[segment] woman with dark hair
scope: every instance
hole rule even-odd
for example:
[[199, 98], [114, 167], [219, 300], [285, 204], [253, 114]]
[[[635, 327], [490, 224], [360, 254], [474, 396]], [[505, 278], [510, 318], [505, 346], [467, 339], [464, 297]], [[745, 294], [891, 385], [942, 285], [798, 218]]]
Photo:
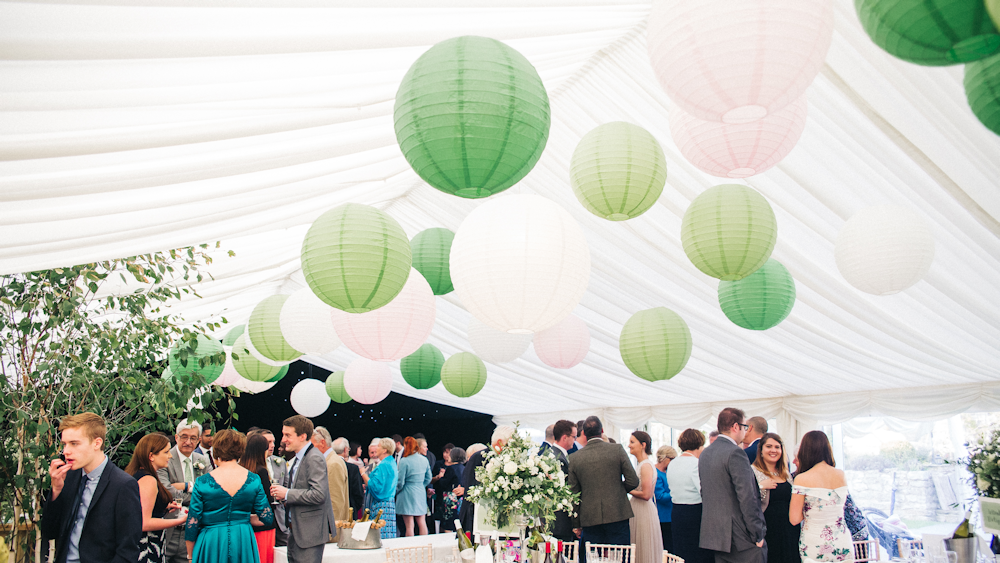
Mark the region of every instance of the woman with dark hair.
[[630, 436], [628, 446], [629, 452], [636, 458], [640, 484], [635, 490], [630, 491], [631, 496], [630, 503], [634, 515], [630, 520], [631, 543], [636, 546], [634, 563], [662, 563], [663, 547], [659, 524], [659, 519], [654, 497], [656, 481], [656, 471], [652, 458], [651, 439], [647, 432], [635, 431]]
[[[258, 476], [262, 484], [266, 483], [264, 490], [269, 505], [275, 504], [270, 492], [270, 475], [267, 470], [266, 461], [266, 455], [268, 447], [268, 442], [262, 434], [255, 434], [248, 438], [243, 454], [238, 464]], [[265, 524], [254, 514], [250, 519], [260, 558], [260, 563], [273, 563], [274, 557], [275, 535], [276, 523]]]
[[396, 514], [403, 516], [406, 536], [414, 536], [414, 520], [417, 526], [417, 535], [427, 535], [426, 514], [427, 508], [426, 489], [431, 480], [430, 466], [426, 457], [420, 454], [417, 440], [408, 436], [403, 441], [403, 452], [398, 464], [398, 472], [396, 488]]
[[840, 561], [852, 562], [854, 558], [852, 538], [844, 520], [844, 509], [848, 493], [844, 472], [836, 468], [830, 443], [825, 433], [818, 431], [809, 431], [803, 438], [797, 455], [799, 471], [794, 480], [789, 510], [789, 520], [792, 525], [802, 524], [799, 542], [799, 551], [802, 559], [805, 563]]
[[702, 514], [702, 503], [698, 459], [705, 443], [705, 436], [701, 431], [690, 428], [683, 431], [677, 440], [682, 453], [667, 466], [667, 480], [673, 502], [671, 521], [671, 529], [674, 553], [689, 563], [714, 563], [714, 555], [699, 546]]
[[460, 486], [464, 472], [466, 460], [466, 452], [463, 448], [452, 446], [445, 455], [445, 465], [442, 469], [442, 476], [435, 484], [435, 489], [441, 497], [442, 509], [441, 527], [442, 531], [455, 531], [454, 520], [458, 518], [459, 508], [459, 498], [453, 491], [456, 487]]
[[788, 459], [781, 437], [774, 433], [765, 433], [758, 442], [756, 458], [752, 466], [760, 488], [766, 525], [767, 563], [799, 563], [801, 559], [799, 552], [799, 526], [791, 524], [787, 516], [792, 495], [791, 477], [788, 471]]
[[139, 486], [143, 521], [142, 526], [143, 533], [139, 542], [139, 563], [161, 563], [163, 559], [163, 530], [181, 525], [185, 522], [185, 513], [174, 519], [163, 519], [167, 511], [181, 508], [180, 503], [176, 502], [157, 476], [157, 470], [166, 467], [172, 457], [170, 440], [160, 432], [144, 436], [139, 440], [125, 472], [135, 477]]

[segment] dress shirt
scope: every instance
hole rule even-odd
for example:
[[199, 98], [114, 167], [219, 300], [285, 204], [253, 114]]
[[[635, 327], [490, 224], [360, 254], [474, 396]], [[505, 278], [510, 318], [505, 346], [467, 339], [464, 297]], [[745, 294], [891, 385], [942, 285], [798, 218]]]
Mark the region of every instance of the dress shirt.
[[289, 478], [289, 488], [291, 488], [295, 481], [295, 477], [303, 458], [307, 451], [313, 445], [307, 444], [297, 452], [295, 456], [295, 461], [293, 464]]
[[564, 456], [568, 456], [568, 454], [567, 450], [558, 445], [559, 444], [554, 444], [549, 444], [553, 447], [556, 448], [563, 453]]
[[328, 459], [333, 452], [333, 449], [331, 448], [324, 453], [323, 454], [325, 459]]
[[700, 490], [700, 480], [697, 457], [681, 455], [674, 459], [667, 467], [667, 480], [672, 499], [674, 504], [694, 505], [702, 502]]
[[724, 438], [728, 440], [738, 447], [742, 449], [742, 445], [737, 443], [733, 438], [729, 436], [724, 434], [720, 434], [718, 438]]
[[[178, 456], [184, 476], [185, 482], [191, 482], [193, 485], [194, 477], [193, 456], [186, 456], [178, 450]], [[190, 475], [189, 477], [188, 470], [190, 466]]]
[[103, 462], [89, 474], [83, 469], [83, 476], [87, 477], [88, 481], [82, 494], [79, 511], [70, 533], [66, 559], [67, 563], [79, 563], [79, 544], [89, 507], [101, 477], [108, 463], [108, 459], [106, 455]]

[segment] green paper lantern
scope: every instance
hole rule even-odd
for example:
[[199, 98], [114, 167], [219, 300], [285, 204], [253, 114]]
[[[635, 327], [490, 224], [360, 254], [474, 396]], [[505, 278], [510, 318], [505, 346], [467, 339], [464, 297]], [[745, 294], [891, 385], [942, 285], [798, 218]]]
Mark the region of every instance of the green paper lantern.
[[[208, 363], [207, 357], [225, 352], [221, 343], [198, 332], [193, 342], [180, 342], [170, 351], [168, 363], [170, 370], [174, 376], [185, 382], [195, 373], [200, 373], [205, 379], [206, 383], [211, 383], [217, 379], [224, 369], [224, 365]], [[194, 353], [184, 351], [194, 344]], [[201, 366], [204, 359], [205, 365]]]
[[412, 266], [426, 279], [435, 295], [445, 295], [454, 290], [450, 274], [450, 264], [449, 259], [451, 247], [455, 234], [447, 228], [431, 228], [420, 232], [411, 240], [412, 260]]
[[531, 63], [518, 52], [500, 41], [484, 37], [464, 36], [443, 41], [435, 45], [417, 59], [403, 78], [395, 98], [394, 117], [396, 137], [404, 156], [419, 176], [438, 190], [465, 198], [482, 198], [501, 192], [521, 180], [536, 164], [546, 144], [550, 126], [549, 100], [544, 85]]
[[237, 338], [245, 332], [245, 324], [241, 324], [233, 327], [224, 337], [222, 342], [223, 346], [232, 347], [234, 344]]
[[431, 344], [423, 344], [417, 351], [401, 359], [400, 368], [402, 376], [409, 385], [416, 389], [428, 389], [434, 387], [441, 379], [442, 366], [446, 362], [443, 353], [435, 346]]
[[329, 375], [325, 383], [327, 395], [334, 401], [342, 404], [350, 402], [352, 399], [349, 395], [344, 387], [344, 379], [345, 371], [335, 371]]
[[767, 261], [775, 245], [777, 234], [777, 223], [772, 208], [763, 196], [749, 187], [735, 184], [724, 184], [708, 189], [694, 200], [683, 216], [681, 237], [684, 251], [695, 266], [707, 275], [723, 280], [732, 281], [742, 279], [755, 271]]
[[287, 374], [289, 370], [289, 365], [284, 365], [279, 368], [278, 373], [273, 377], [265, 381], [270, 383], [279, 381], [284, 378]]
[[260, 361], [252, 356], [246, 346], [245, 342], [246, 334], [238, 337], [233, 346], [232, 353], [239, 357], [236, 359], [229, 358], [233, 361], [233, 368], [244, 378], [250, 381], [257, 382], [266, 382], [280, 373], [281, 367], [268, 365]]
[[601, 125], [587, 133], [579, 142], [571, 159], [570, 176], [572, 188], [577, 198], [589, 212], [612, 221], [622, 221], [637, 217], [649, 209], [657, 200], [662, 192], [667, 177], [666, 160], [662, 149], [651, 133], [641, 127], [625, 122], [614, 122]]
[[486, 383], [487, 371], [484, 363], [476, 355], [466, 352], [460, 352], [447, 359], [442, 366], [440, 378], [446, 390], [455, 396], [466, 398], [474, 395], [480, 391]]
[[247, 331], [246, 336], [260, 355], [274, 362], [291, 362], [303, 354], [296, 350], [286, 341], [281, 332], [279, 320], [282, 306], [289, 297], [288, 295], [273, 295], [260, 302], [253, 310], [247, 324]]
[[324, 303], [350, 313], [365, 313], [379, 308], [390, 302], [402, 289], [409, 275], [411, 266], [411, 250], [408, 238], [400, 225], [389, 215], [371, 206], [349, 203], [331, 209], [319, 217], [308, 230], [303, 245], [301, 257], [303, 272], [309, 287]]
[[684, 368], [690, 358], [692, 350], [692, 335], [686, 322], [675, 312], [663, 306], [638, 312], [624, 324], [620, 337], [619, 346], [621, 357], [630, 371], [640, 377], [649, 381], [658, 381], [672, 378]]
[[855, 7], [860, 21], [867, 34], [880, 47], [897, 58], [925, 66], [939, 66], [966, 63], [990, 56], [1000, 50], [1000, 35], [987, 13], [983, 0], [855, 0]]
[[964, 84], [967, 99], [970, 107], [981, 123], [996, 134], [1000, 135], [1000, 55], [985, 59], [965, 65]]
[[772, 258], [754, 273], [738, 281], [719, 281], [718, 296], [720, 306], [725, 315], [734, 323], [740, 327], [752, 330], [767, 330], [782, 322], [790, 313], [795, 303], [796, 291], [794, 280], [786, 268], [779, 262]]

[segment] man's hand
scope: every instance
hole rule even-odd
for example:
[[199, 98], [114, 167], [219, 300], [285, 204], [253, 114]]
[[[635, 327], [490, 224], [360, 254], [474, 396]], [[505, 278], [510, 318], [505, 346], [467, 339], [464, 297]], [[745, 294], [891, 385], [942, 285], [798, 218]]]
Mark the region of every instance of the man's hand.
[[582, 529], [580, 528], [574, 528], [573, 531], [574, 535], [578, 538], [581, 538], [582, 533]]
[[50, 471], [49, 469], [52, 487], [52, 500], [54, 500], [60, 495], [65, 483], [65, 478], [70, 468], [65, 462], [60, 459], [54, 459], [50, 464]]
[[756, 543], [756, 546], [760, 548], [762, 548], [764, 544], [764, 540], [762, 538], [762, 540]]
[[272, 496], [276, 499], [280, 501], [284, 501], [286, 499], [288, 488], [278, 485], [272, 485], [270, 489]]

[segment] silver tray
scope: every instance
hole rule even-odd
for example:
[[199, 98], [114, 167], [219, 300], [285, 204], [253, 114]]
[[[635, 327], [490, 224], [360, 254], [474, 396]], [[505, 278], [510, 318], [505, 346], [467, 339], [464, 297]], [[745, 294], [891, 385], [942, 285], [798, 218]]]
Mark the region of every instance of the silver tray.
[[351, 535], [353, 530], [349, 528], [344, 528], [338, 529], [338, 539], [337, 544], [339, 549], [378, 549], [382, 547], [379, 530], [373, 527], [369, 529], [367, 537], [361, 541], [354, 540]]

